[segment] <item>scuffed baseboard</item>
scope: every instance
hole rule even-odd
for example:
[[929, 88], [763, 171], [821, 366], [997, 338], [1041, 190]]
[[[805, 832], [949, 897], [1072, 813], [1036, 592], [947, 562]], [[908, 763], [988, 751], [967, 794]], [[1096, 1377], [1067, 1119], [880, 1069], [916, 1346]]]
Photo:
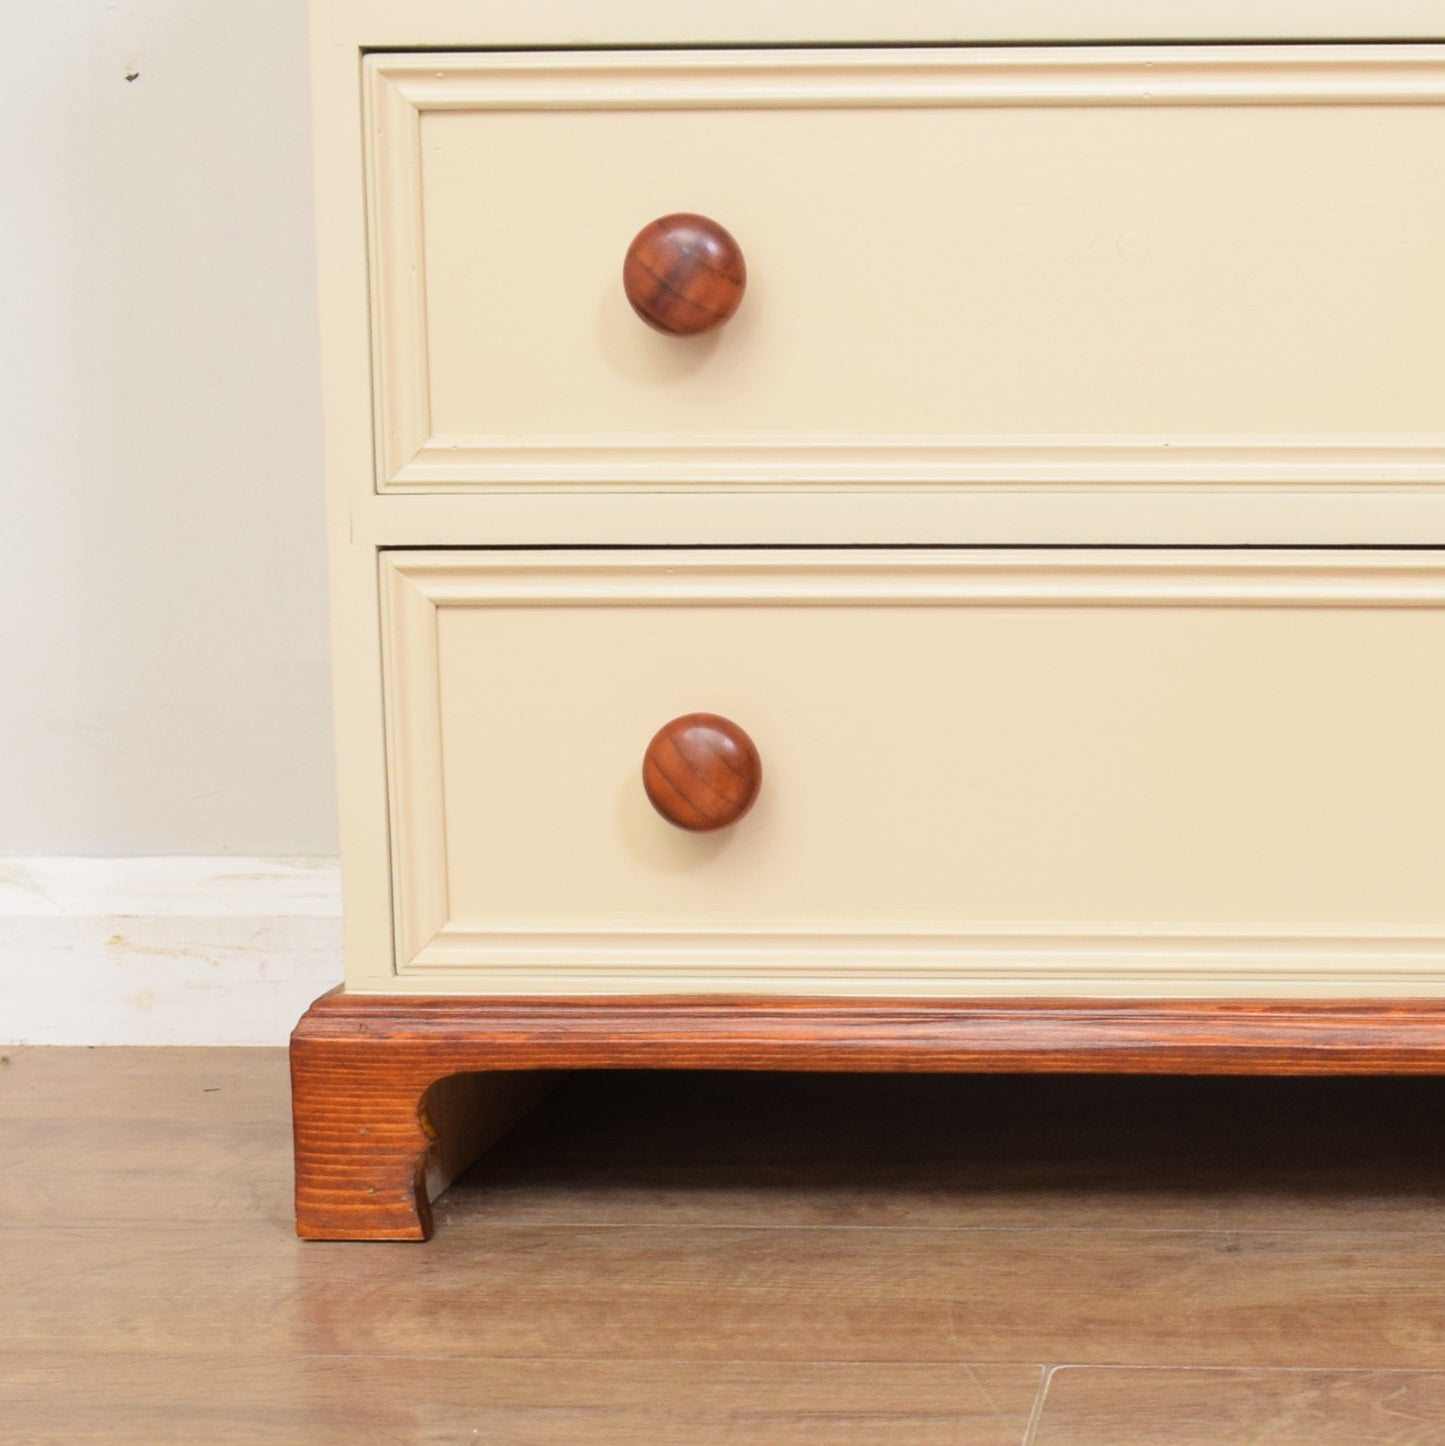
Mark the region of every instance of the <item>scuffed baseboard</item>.
[[339, 874], [336, 860], [220, 857], [0, 857], [0, 1045], [280, 1045], [310, 1001], [342, 980]]

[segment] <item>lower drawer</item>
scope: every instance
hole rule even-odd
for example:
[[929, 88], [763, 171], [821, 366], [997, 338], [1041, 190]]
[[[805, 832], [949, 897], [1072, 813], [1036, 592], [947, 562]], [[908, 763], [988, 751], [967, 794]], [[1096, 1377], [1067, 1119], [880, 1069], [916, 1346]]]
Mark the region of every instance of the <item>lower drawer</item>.
[[[413, 551], [381, 554], [397, 989], [421, 993], [531, 994], [757, 992], [809, 995], [1445, 995], [1445, 552], [821, 550]], [[755, 807], [732, 826], [701, 834], [674, 827], [655, 812], [642, 785], [643, 752], [662, 723], [701, 710], [732, 718], [756, 743], [764, 777]]]

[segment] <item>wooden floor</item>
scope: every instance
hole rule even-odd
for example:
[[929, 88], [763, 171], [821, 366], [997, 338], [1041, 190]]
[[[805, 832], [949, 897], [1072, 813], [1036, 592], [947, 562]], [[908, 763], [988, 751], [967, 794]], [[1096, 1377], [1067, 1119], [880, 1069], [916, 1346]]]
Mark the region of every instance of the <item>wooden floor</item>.
[[430, 1245], [301, 1244], [291, 1236], [286, 1060], [279, 1050], [26, 1050], [0, 1065], [0, 1437], [9, 1446], [103, 1441], [121, 1446], [307, 1446], [311, 1443], [808, 1443], [963, 1443], [967, 1446], [1190, 1446], [1445, 1443], [1445, 1082], [577, 1075], [440, 1203]]

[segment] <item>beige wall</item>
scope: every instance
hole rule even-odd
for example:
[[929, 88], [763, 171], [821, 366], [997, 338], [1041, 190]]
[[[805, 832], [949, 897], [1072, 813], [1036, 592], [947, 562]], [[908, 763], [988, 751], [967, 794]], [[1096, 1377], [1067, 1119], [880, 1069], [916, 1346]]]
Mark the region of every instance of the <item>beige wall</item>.
[[253, 0], [245, 6], [196, 4], [193, 0], [54, 0], [9, 13], [10, 64], [0, 96], [4, 127], [0, 248], [8, 294], [0, 327], [0, 679], [0, 853], [319, 853], [334, 849], [304, 13], [303, 0]]

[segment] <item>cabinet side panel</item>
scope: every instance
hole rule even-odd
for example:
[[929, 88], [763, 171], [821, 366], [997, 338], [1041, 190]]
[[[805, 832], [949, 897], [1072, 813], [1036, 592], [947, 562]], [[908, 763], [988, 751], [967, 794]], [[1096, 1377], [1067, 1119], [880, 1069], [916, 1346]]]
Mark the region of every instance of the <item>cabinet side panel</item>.
[[376, 987], [392, 976], [393, 960], [375, 548], [354, 540], [350, 512], [358, 489], [370, 492], [373, 460], [367, 261], [361, 143], [360, 54], [356, 46], [334, 36], [327, 0], [315, 0], [312, 10], [312, 85], [324, 435], [331, 585], [333, 676], [347, 983], [354, 987]]

